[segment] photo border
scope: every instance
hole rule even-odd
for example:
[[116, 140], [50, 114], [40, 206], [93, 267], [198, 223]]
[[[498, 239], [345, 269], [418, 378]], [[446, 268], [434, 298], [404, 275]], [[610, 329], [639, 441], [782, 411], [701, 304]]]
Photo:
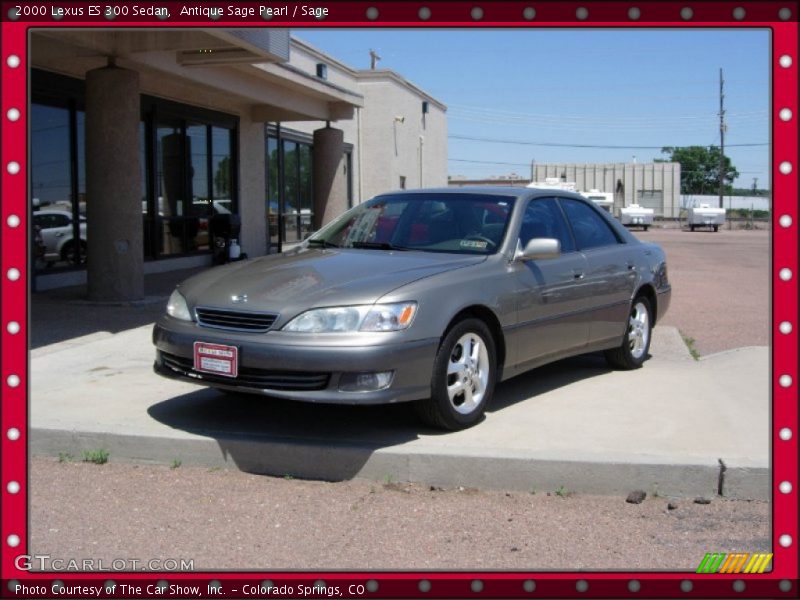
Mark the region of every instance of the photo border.
[[[246, 19], [179, 17], [180, 6], [225, 7], [235, 2], [134, 2], [139, 6], [168, 7], [172, 16], [164, 21], [156, 17], [52, 17], [50, 9], [87, 6], [77, 2], [36, 2], [48, 8], [48, 16], [14, 17], [16, 6], [32, 2], [1, 2], [0, 25], [2, 36], [2, 149], [2, 219], [0, 223], [2, 327], [0, 338], [2, 385], [2, 461], [0, 573], [2, 577], [2, 597], [22, 598], [43, 596], [12, 593], [10, 583], [30, 585], [99, 585], [109, 581], [145, 586], [159, 582], [201, 586], [204, 591], [211, 582], [227, 588], [269, 580], [274, 586], [310, 587], [323, 582], [346, 591], [350, 585], [365, 586], [363, 597], [386, 598], [646, 597], [727, 598], [798, 598], [798, 403], [797, 380], [798, 350], [798, 178], [797, 174], [798, 2], [703, 2], [698, 0], [622, 2], [510, 2], [433, 0], [426, 2], [241, 2], [241, 6], [283, 5], [328, 7], [329, 15], [324, 18], [265, 19], [260, 14]], [[772, 304], [771, 336], [772, 569], [764, 574], [698, 574], [684, 571], [632, 572], [207, 572], [74, 572], [40, 573], [17, 569], [14, 560], [28, 551], [28, 438], [30, 277], [28, 199], [28, 32], [33, 27], [146, 27], [369, 27], [572, 28], [615, 27], [638, 28], [767, 28], [771, 30], [772, 134], [771, 176]], [[129, 2], [96, 2], [100, 6], [134, 4]], [[118, 592], [106, 597], [139, 597]]]

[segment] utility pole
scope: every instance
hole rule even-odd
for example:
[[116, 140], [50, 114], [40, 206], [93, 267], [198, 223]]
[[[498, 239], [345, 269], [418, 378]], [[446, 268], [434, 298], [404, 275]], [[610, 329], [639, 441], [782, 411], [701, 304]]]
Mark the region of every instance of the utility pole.
[[757, 183], [758, 179], [759, 178], [755, 177], [753, 179], [753, 186], [752, 191], [753, 189], [753, 195], [756, 195], [757, 193]]
[[720, 105], [719, 115], [720, 121], [720, 140], [721, 144], [720, 148], [719, 171], [719, 208], [723, 208], [724, 181], [725, 177], [725, 171], [724, 167], [725, 163], [724, 146], [724, 138], [726, 127], [724, 120], [725, 111], [724, 108], [724, 86], [723, 71], [720, 67], [719, 76], [719, 81], [720, 89], [719, 93]]

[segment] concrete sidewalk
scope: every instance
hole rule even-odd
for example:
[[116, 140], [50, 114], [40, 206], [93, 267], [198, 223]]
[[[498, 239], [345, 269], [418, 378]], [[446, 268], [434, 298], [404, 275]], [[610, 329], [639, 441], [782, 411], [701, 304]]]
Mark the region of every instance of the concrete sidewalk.
[[501, 384], [485, 421], [470, 430], [444, 434], [422, 427], [407, 405], [356, 407], [316, 405], [220, 392], [159, 377], [152, 373], [151, 324], [115, 333], [99, 332], [36, 348], [31, 355], [30, 451], [34, 454], [54, 455], [103, 448], [110, 451], [111, 459], [231, 467], [255, 473], [332, 480], [361, 477], [384, 481], [411, 481], [434, 485], [549, 491], [562, 487], [575, 492], [625, 494], [635, 488], [663, 495], [688, 496], [722, 494], [731, 498], [770, 499], [769, 354], [767, 347], [744, 348], [693, 361], [675, 328], [656, 327], [649, 360], [641, 370], [626, 372], [610, 371], [598, 354], [579, 357], [541, 368]]

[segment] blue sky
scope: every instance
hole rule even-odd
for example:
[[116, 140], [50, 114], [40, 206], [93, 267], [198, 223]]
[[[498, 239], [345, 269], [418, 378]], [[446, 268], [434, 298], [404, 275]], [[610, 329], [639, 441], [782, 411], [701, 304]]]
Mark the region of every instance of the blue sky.
[[[726, 152], [740, 173], [736, 187], [751, 187], [755, 176], [761, 189], [769, 186], [770, 146], [737, 147], [733, 144], [764, 144], [770, 142], [770, 35], [767, 29], [646, 29], [487, 29], [365, 29], [361, 30], [295, 29], [292, 34], [355, 68], [369, 68], [369, 50], [373, 48], [383, 57], [378, 66], [395, 70], [448, 106], [449, 150], [449, 174], [482, 177], [516, 172], [528, 177], [531, 162], [631, 162], [648, 162], [661, 157], [661, 146], [719, 145], [719, 68], [724, 70], [727, 132], [725, 138]], [[608, 146], [646, 146], [658, 149], [547, 147], [544, 143]], [[525, 141], [526, 145], [467, 140], [455, 136]]]

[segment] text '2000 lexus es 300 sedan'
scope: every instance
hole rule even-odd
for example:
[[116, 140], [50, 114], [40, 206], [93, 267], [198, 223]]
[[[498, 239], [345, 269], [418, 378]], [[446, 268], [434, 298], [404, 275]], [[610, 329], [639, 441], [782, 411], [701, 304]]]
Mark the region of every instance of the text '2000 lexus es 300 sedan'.
[[576, 354], [603, 350], [610, 364], [627, 370], [640, 367], [648, 355], [652, 328], [668, 308], [671, 293], [664, 252], [656, 245], [639, 241], [612, 217], [578, 194], [557, 190], [482, 187], [404, 191], [378, 196], [347, 211], [290, 252], [214, 267], [179, 284], [152, 333], [157, 352], [154, 370], [165, 376], [219, 388], [313, 402], [366, 404], [414, 401], [423, 420], [439, 428], [458, 429], [477, 423], [491, 399], [496, 383], [540, 365]]

